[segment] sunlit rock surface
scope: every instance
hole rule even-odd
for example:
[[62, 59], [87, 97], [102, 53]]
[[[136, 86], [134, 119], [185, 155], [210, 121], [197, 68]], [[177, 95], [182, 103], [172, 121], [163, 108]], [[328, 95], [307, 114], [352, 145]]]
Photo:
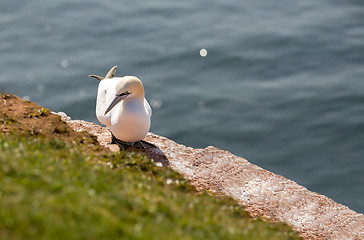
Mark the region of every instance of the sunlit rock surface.
[[[285, 222], [290, 225], [305, 239], [364, 239], [364, 215], [356, 212], [341, 204], [335, 202], [326, 196], [312, 192], [290, 180], [263, 169], [249, 162], [226, 151], [213, 147], [208, 147], [204, 149], [194, 149], [177, 143], [164, 137], [149, 133], [144, 140], [151, 142], [160, 148], [155, 150], [147, 150], [147, 154], [162, 166], [168, 165], [176, 171], [184, 175], [199, 190], [203, 190], [233, 197], [253, 216], [262, 216], [271, 220]], [[59, 113], [64, 121], [76, 131], [86, 131], [96, 136], [100, 144], [114, 151], [118, 150], [117, 146], [108, 145], [111, 141], [111, 134], [107, 129], [95, 124], [80, 120], [71, 120], [65, 113]]]

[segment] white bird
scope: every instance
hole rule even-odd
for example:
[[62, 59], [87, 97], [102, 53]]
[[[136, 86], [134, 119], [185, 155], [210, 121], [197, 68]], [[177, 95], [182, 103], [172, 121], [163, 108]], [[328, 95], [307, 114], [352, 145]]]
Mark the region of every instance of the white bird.
[[148, 102], [145, 98], [144, 88], [142, 83], [138, 78], [134, 76], [114, 77], [117, 66], [113, 66], [104, 78], [96, 75], [88, 75], [99, 80], [96, 108], [96, 116], [100, 122], [108, 127], [113, 136], [113, 143], [118, 144], [121, 149], [125, 149], [129, 147], [146, 148], [155, 148], [155, 146], [142, 140], [146, 135], [150, 128], [152, 111]]

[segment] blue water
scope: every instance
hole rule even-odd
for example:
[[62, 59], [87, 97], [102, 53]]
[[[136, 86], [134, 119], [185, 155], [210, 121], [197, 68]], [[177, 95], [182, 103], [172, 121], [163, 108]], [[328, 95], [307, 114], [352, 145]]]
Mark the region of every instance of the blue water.
[[[118, 65], [118, 75], [136, 75], [144, 82], [147, 97], [153, 108], [152, 131], [186, 145], [199, 148], [213, 145], [232, 152], [264, 168], [291, 179], [313, 191], [321, 193], [360, 212], [364, 212], [364, 7], [363, 1], [313, 0], [294, 2], [286, 0], [272, 1], [235, 0], [219, 1], [169, 1], [165, 0], [145, 1], [119, 1], [111, 0], [95, 1], [45, 0], [41, 1], [13, 0], [0, 2], [0, 88], [36, 102], [55, 111], [64, 111], [74, 119], [82, 119], [97, 122], [94, 112], [98, 80], [87, 78], [88, 74], [104, 75], [113, 65]], [[200, 49], [208, 50], [205, 58], [200, 55]]]

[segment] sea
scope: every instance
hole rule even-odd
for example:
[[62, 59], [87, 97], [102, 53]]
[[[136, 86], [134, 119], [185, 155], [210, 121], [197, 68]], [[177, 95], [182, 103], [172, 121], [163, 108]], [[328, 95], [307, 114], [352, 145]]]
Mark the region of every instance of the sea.
[[96, 97], [98, 81], [87, 76], [93, 74], [104, 76], [112, 66], [117, 65], [117, 76], [135, 75], [143, 81], [147, 98], [153, 110], [151, 131], [185, 145], [196, 148], [203, 148], [210, 145], [232, 152], [265, 169], [284, 176], [313, 191], [327, 196], [360, 213], [364, 213], [364, 2], [360, 0], [315, 0], [293, 1], [286, 0], [270, 1], [242, 0], [191, 0], [179, 1], [157, 0], [102, 0], [37, 0], [0, 1], [0, 89], [35, 102], [52, 110], [65, 112], [74, 119], [81, 119], [98, 123], [95, 113]]

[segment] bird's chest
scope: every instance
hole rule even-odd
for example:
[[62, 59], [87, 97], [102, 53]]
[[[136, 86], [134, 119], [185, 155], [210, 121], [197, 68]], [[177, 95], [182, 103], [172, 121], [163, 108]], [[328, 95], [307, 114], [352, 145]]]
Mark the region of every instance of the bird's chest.
[[124, 101], [126, 102], [122, 102], [120, 107], [119, 107], [115, 113], [116, 113], [116, 118], [113, 119], [114, 124], [121, 124], [123, 125], [128, 124], [126, 125], [132, 124], [134, 125], [143, 124], [147, 119], [146, 113], [144, 107], [139, 102], [135, 101]]

